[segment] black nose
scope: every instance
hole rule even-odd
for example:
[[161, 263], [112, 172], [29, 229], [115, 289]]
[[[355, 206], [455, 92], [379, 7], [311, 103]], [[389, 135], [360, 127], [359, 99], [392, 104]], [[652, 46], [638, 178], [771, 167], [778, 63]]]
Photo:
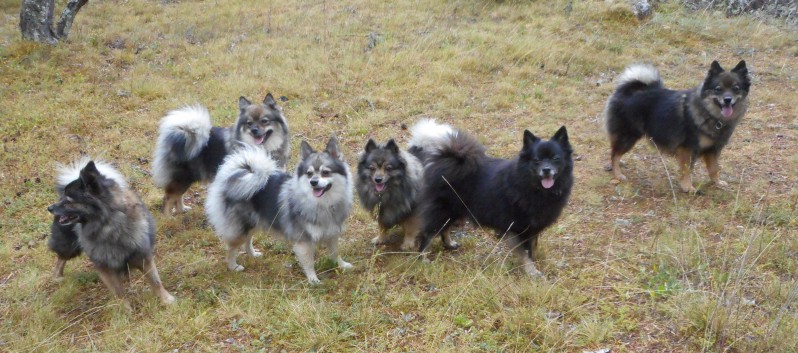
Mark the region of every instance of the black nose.
[[259, 129], [255, 128], [253, 128], [252, 130], [251, 128], [251, 133], [254, 135], [258, 135], [259, 133]]
[[725, 105], [730, 105], [732, 102], [732, 97], [725, 97], [724, 96], [723, 101]]
[[315, 186], [314, 187], [318, 185], [318, 180], [312, 179], [310, 181], [311, 186]]
[[47, 207], [48, 212], [51, 212], [52, 214], [54, 207], [55, 206], [51, 205]]
[[548, 175], [551, 174], [552, 169], [547, 167], [543, 168], [542, 167], [542, 172], [544, 175]]
[[384, 177], [375, 177], [374, 180], [376, 183], [382, 183], [384, 179], [382, 178]]

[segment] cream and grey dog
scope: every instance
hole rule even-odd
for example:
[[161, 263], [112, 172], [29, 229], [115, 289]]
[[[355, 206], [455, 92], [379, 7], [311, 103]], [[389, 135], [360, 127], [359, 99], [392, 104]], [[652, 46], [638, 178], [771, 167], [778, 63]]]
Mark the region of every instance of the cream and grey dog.
[[173, 208], [177, 213], [190, 209], [184, 205], [183, 195], [191, 185], [197, 182], [208, 182], [213, 180], [225, 157], [240, 146], [257, 146], [263, 153], [268, 153], [276, 160], [278, 167], [284, 168], [288, 158], [290, 136], [287, 122], [280, 107], [269, 92], [261, 104], [254, 104], [243, 97], [239, 97], [239, 114], [235, 124], [230, 127], [214, 127], [211, 123], [211, 118], [206, 108], [198, 105], [185, 107], [171, 112], [162, 119], [159, 130], [159, 136], [154, 154], [152, 173], [155, 185], [165, 191], [162, 209], [164, 215], [168, 215]]
[[245, 147], [228, 156], [220, 168], [216, 178], [210, 185], [205, 206], [206, 213], [217, 235], [228, 247], [226, 261], [228, 269], [241, 272], [244, 268], [236, 262], [241, 247], [249, 256], [258, 257], [262, 254], [253, 247], [252, 231], [257, 228], [281, 235], [293, 245], [293, 250], [309, 282], [313, 284], [320, 283], [314, 267], [316, 246], [319, 242], [327, 246], [330, 256], [343, 269], [352, 268], [351, 264], [343, 260], [338, 253], [338, 241], [344, 230], [344, 223], [353, 207], [353, 187], [351, 174], [338, 146], [337, 140], [333, 137], [328, 142], [325, 150], [316, 152], [305, 140], [301, 144], [301, 160], [294, 175], [287, 174], [280, 169], [275, 161], [254, 148]]

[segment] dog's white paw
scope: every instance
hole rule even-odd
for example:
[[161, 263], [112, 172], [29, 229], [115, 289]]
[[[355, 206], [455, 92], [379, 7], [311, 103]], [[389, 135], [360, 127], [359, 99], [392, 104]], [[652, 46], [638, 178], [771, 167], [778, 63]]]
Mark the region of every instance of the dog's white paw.
[[191, 210], [192, 208], [189, 206], [183, 205], [183, 206], [179, 208], [181, 209], [178, 211], [183, 212], [187, 212]]
[[257, 250], [254, 250], [253, 252], [249, 254], [250, 256], [255, 257], [260, 257], [264, 254], [263, 253]]
[[353, 268], [353, 265], [343, 260], [339, 260], [338, 263], [338, 268], [346, 270]]
[[379, 236], [372, 238], [371, 243], [376, 246], [379, 245], [383, 245], [387, 243], [387, 241], [385, 238], [384, 240], [382, 236]]
[[317, 275], [307, 276], [308, 282], [311, 285], [317, 285], [321, 283], [317, 276], [315, 276]]
[[724, 188], [729, 186], [728, 182], [721, 180], [717, 180], [716, 183], [717, 186]]
[[232, 271], [239, 272], [243, 271], [245, 269], [244, 266], [237, 264], [233, 265], [228, 266], [228, 269]]
[[176, 300], [176, 298], [172, 295], [171, 294], [162, 299], [162, 303], [166, 305], [173, 304]]

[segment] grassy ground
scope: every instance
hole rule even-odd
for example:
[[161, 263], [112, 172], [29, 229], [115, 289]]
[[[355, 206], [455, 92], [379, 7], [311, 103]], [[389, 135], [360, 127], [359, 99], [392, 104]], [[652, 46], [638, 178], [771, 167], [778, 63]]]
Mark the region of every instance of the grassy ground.
[[[796, 182], [798, 167], [798, 33], [779, 24], [709, 12], [687, 13], [672, 1], [661, 5], [652, 19], [641, 24], [620, 5], [602, 1], [421, 1], [92, 1], [79, 13], [68, 42], [52, 47], [20, 41], [17, 0], [0, 0], [0, 165], [0, 351], [417, 351], [511, 351], [578, 352], [610, 348], [615, 352], [792, 352], [798, 350]], [[475, 133], [496, 156], [511, 157], [519, 148], [524, 127], [547, 137], [566, 124], [576, 152], [576, 187], [562, 218], [542, 236], [544, 280], [529, 280], [490, 232], [470, 227], [458, 228], [462, 249], [441, 253], [429, 264], [414, 262], [414, 256], [369, 245], [378, 227], [360, 207], [349, 220], [341, 251], [357, 268], [342, 274], [321, 260], [322, 285], [308, 286], [287, 245], [260, 234], [256, 242], [266, 255], [261, 259], [241, 258], [245, 273], [228, 273], [222, 261], [224, 250], [208, 226], [202, 208], [206, 190], [197, 186], [188, 193], [194, 209], [184, 216], [158, 219], [157, 261], [165, 287], [179, 298], [174, 306], [162, 307], [137, 272], [128, 287], [135, 311], [130, 315], [110, 296], [85, 258], [68, 262], [65, 280], [57, 284], [50, 278], [55, 259], [45, 246], [51, 219], [45, 208], [54, 201], [54, 165], [86, 153], [114, 162], [155, 212], [163, 194], [154, 188], [148, 174], [158, 121], [169, 110], [194, 101], [208, 106], [218, 126], [232, 123], [239, 95], [259, 100], [268, 92], [289, 98], [283, 105], [294, 134], [293, 151], [304, 138], [319, 147], [331, 133], [338, 136], [351, 163], [368, 138], [408, 140], [402, 126], [428, 115]], [[628, 183], [613, 185], [603, 168], [609, 152], [599, 117], [615, 77], [629, 62], [644, 61], [657, 64], [668, 86], [682, 89], [699, 84], [714, 58], [728, 68], [745, 58], [753, 76], [750, 110], [721, 159], [726, 189], [705, 185], [705, 195], [689, 196], [673, 191], [674, 162], [643, 142], [625, 157]], [[708, 179], [702, 166], [694, 176], [699, 183]]]

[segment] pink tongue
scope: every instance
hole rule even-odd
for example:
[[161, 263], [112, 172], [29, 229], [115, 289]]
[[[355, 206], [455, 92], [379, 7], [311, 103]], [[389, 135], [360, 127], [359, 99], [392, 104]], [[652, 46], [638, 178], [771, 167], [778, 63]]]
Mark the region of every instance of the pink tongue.
[[258, 137], [255, 139], [255, 144], [260, 145], [264, 142], [265, 138], [265, 134], [264, 136]]
[[554, 185], [554, 181], [553, 177], [546, 177], [548, 178], [543, 178], [541, 181], [542, 186], [547, 189], [550, 188]]
[[69, 219], [69, 217], [67, 216], [61, 216], [59, 219], [59, 223], [64, 223], [68, 221]]
[[728, 118], [732, 116], [733, 112], [733, 108], [730, 106], [726, 107], [722, 107], [722, 109], [721, 114], [726, 118]]
[[385, 184], [383, 183], [377, 183], [379, 184], [375, 184], [375, 188], [377, 192], [382, 192], [384, 190], [385, 186]]
[[313, 195], [316, 197], [320, 197], [325, 193], [325, 189], [323, 188], [319, 188], [321, 189], [313, 189]]

